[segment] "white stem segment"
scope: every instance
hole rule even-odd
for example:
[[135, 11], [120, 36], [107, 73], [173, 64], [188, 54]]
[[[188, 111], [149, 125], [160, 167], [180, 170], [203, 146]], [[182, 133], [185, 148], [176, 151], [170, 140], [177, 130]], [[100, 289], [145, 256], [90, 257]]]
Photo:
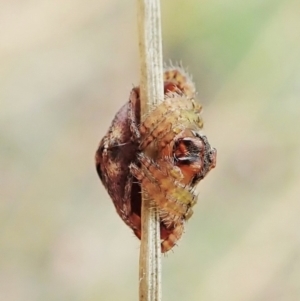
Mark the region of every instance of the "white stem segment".
[[[140, 88], [141, 110], [141, 119], [147, 113], [150, 107], [156, 104], [164, 99], [163, 76], [162, 42], [161, 33], [161, 27], [160, 4], [160, 0], [137, 0], [138, 12], [138, 36], [140, 60]], [[142, 196], [142, 234], [141, 238], [139, 279], [140, 283], [139, 288], [139, 301], [161, 301], [161, 257], [160, 234], [160, 228], [158, 212], [156, 207]], [[145, 152], [148, 153], [146, 148]]]

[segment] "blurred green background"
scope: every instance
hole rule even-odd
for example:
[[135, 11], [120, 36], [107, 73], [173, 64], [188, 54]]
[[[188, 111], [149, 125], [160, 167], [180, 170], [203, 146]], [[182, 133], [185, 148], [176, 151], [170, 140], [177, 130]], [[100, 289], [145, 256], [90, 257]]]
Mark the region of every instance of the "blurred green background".
[[[138, 84], [138, 57], [135, 1], [81, 0], [69, 1], [13, 1], [3, 0], [0, 6], [0, 156], [0, 299], [9, 301], [64, 300], [138, 300], [138, 268], [139, 242], [119, 218], [95, 171], [94, 152], [118, 108], [126, 102], [133, 84]], [[200, 0], [180, 1], [162, 0], [164, 58], [182, 62], [193, 75], [204, 110], [205, 130], [210, 142], [218, 151], [217, 167], [199, 186], [199, 200], [193, 217], [187, 224], [185, 234], [175, 249], [163, 259], [163, 300], [300, 301], [300, 41], [300, 0]]]

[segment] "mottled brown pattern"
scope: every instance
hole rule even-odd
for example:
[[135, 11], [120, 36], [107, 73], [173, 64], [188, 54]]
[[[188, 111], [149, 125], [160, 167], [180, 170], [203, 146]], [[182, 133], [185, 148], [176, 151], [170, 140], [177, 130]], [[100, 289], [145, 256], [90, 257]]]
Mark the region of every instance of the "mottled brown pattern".
[[[140, 110], [139, 87], [132, 89], [129, 100], [117, 113], [107, 133], [101, 141], [96, 154], [96, 166], [98, 174], [114, 203], [118, 214], [123, 220], [134, 232], [137, 237], [141, 239], [141, 187], [146, 198], [158, 206], [161, 222], [161, 240], [162, 252], [167, 252], [175, 245], [180, 238], [184, 230], [184, 223], [193, 213], [192, 208], [195, 204], [197, 198], [194, 192], [195, 185], [216, 165], [216, 150], [210, 147], [206, 137], [200, 133], [203, 123], [200, 114], [203, 107], [194, 100], [195, 92], [195, 87], [187, 73], [179, 67], [171, 67], [166, 69], [164, 74], [165, 88], [165, 100], [153, 108], [144, 118], [144, 122], [140, 124]], [[143, 151], [146, 147], [151, 149], [151, 158], [146, 156]]]

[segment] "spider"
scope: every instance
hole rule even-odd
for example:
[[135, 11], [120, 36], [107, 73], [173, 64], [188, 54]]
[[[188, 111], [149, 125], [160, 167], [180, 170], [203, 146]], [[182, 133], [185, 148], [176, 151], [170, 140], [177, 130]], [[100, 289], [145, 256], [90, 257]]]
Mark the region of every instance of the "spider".
[[[210, 146], [206, 137], [200, 133], [203, 123], [200, 115], [202, 106], [194, 101], [195, 87], [189, 76], [182, 68], [171, 66], [164, 71], [164, 85], [165, 99], [147, 114], [141, 124], [139, 87], [133, 88], [130, 94], [129, 101], [117, 112], [107, 133], [101, 141], [95, 155], [96, 167], [99, 176], [113, 201], [119, 215], [139, 239], [141, 238], [141, 191], [143, 191], [146, 197], [157, 205], [160, 217], [161, 251], [166, 252], [173, 248], [184, 232], [184, 222], [193, 214], [192, 207], [196, 204], [195, 186], [216, 164], [216, 150]], [[154, 150], [152, 158], [146, 156], [142, 150], [150, 147]]]

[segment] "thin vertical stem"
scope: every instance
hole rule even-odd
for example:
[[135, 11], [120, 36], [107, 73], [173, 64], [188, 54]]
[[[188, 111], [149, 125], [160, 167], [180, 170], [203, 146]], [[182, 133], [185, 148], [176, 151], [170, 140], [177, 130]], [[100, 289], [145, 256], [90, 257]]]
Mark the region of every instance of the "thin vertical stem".
[[[138, 36], [140, 60], [140, 84], [141, 114], [142, 118], [148, 111], [150, 107], [163, 100], [164, 95], [163, 88], [163, 69], [162, 48], [161, 27], [160, 4], [159, 0], [137, 0], [138, 14]], [[160, 228], [158, 212], [156, 207], [142, 196], [142, 235], [140, 253], [140, 263], [139, 277], [140, 281], [139, 292], [140, 301], [161, 301], [161, 257], [160, 234]], [[145, 152], [148, 153], [150, 151], [146, 149]]]

